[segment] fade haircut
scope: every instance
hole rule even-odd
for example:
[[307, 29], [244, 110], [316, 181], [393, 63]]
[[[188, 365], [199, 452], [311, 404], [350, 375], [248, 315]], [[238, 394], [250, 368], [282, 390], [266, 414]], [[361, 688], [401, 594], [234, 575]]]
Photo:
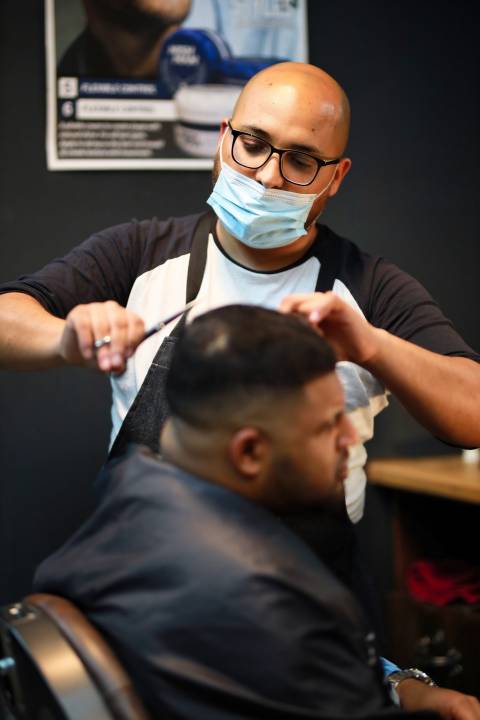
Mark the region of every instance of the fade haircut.
[[194, 426], [219, 426], [227, 419], [247, 411], [247, 407], [253, 403], [266, 405], [282, 396], [298, 393], [306, 383], [334, 371], [336, 362], [334, 352], [323, 338], [311, 328], [304, 319], [255, 306], [229, 305], [206, 313], [187, 324], [175, 348], [166, 382], [166, 397], [172, 415]]

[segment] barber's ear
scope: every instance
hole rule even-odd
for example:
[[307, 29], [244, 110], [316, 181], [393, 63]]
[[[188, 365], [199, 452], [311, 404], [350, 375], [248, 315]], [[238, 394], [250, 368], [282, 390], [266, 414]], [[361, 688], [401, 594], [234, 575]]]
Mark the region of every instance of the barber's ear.
[[216, 150], [218, 151], [223, 137], [228, 128], [228, 122], [229, 118], [228, 117], [224, 117], [221, 122], [220, 125], [220, 130], [219, 135], [217, 141], [217, 146]]
[[336, 171], [335, 178], [332, 183], [329, 189], [328, 193], [328, 197], [333, 197], [338, 191], [345, 177], [351, 168], [352, 162], [350, 158], [344, 156], [340, 161], [336, 167]]
[[229, 459], [238, 474], [248, 481], [253, 481], [259, 476], [264, 468], [270, 453], [270, 443], [268, 438], [259, 429], [252, 427], [244, 427], [235, 432], [231, 438], [228, 447], [228, 453]]

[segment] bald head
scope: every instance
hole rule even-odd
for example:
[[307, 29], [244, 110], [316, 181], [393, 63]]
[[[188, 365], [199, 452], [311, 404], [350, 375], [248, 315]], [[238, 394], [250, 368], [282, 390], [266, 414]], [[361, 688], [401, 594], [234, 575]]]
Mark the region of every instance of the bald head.
[[[309, 194], [315, 196], [304, 225], [305, 232], [286, 245], [292, 259], [297, 252], [299, 258], [316, 236], [316, 222], [330, 199], [336, 195], [351, 166], [351, 160], [345, 154], [349, 131], [350, 109], [346, 94], [337, 82], [323, 70], [305, 63], [285, 62], [268, 67], [253, 77], [244, 87], [234, 108], [232, 116], [223, 120], [213, 170], [213, 180], [216, 184], [222, 165], [227, 165], [268, 189], [280, 189], [299, 194]], [[285, 178], [284, 165], [287, 150], [303, 153], [317, 159], [315, 176], [307, 184], [297, 183], [288, 170]], [[254, 153], [258, 145], [256, 137], [271, 145], [271, 152], [261, 165], [235, 157], [236, 140], [243, 135], [252, 136], [247, 150], [242, 146], [246, 153]], [[220, 242], [227, 244], [229, 253], [239, 250], [240, 261], [243, 249], [231, 225], [227, 233], [228, 220], [224, 223], [219, 219], [218, 229]], [[279, 248], [275, 247], [271, 258], [262, 247], [262, 262], [273, 260], [274, 265], [267, 268], [279, 267]], [[306, 162], [312, 167], [312, 158], [307, 159], [300, 155], [294, 155], [300, 166]]]
[[272, 117], [276, 115], [285, 127], [294, 126], [300, 122], [306, 124], [312, 141], [323, 155], [333, 157], [343, 154], [348, 140], [350, 120], [350, 106], [347, 96], [339, 84], [323, 70], [310, 64], [294, 62], [286, 62], [270, 66], [257, 74], [246, 84], [236, 104], [233, 115], [234, 121], [240, 117], [244, 120], [253, 119], [254, 107]]

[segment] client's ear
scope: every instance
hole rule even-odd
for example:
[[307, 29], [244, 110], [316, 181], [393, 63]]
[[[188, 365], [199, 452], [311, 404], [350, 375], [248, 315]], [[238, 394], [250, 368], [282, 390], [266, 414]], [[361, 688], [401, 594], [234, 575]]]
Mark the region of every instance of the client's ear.
[[248, 481], [253, 481], [262, 473], [270, 453], [270, 444], [269, 440], [262, 431], [254, 427], [245, 427], [236, 431], [231, 437], [228, 446], [228, 457], [234, 468], [238, 474]]

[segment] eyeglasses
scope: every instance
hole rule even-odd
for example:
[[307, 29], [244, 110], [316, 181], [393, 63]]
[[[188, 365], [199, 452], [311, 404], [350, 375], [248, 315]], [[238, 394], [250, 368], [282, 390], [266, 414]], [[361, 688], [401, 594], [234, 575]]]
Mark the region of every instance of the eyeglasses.
[[289, 149], [280, 149], [263, 139], [246, 132], [235, 130], [228, 120], [228, 126], [233, 137], [232, 144], [232, 156], [237, 164], [250, 169], [258, 169], [268, 161], [273, 153], [278, 153], [279, 159], [280, 173], [286, 181], [297, 185], [304, 186], [311, 184], [316, 177], [321, 167], [338, 163], [341, 158], [326, 161], [303, 152]]

